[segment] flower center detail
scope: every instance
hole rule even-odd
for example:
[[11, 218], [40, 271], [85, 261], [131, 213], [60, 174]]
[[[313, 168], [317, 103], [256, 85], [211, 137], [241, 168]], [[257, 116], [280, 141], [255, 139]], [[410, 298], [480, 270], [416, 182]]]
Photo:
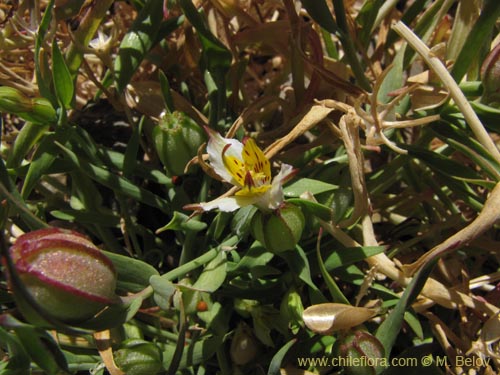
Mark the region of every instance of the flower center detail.
[[236, 195], [245, 196], [252, 196], [261, 194], [268, 190], [271, 186], [271, 173], [270, 162], [256, 144], [253, 139], [247, 138], [244, 142], [241, 159], [234, 156], [229, 156], [225, 154], [231, 145], [227, 144], [223, 150], [222, 155], [224, 165], [228, 171], [242, 188]]

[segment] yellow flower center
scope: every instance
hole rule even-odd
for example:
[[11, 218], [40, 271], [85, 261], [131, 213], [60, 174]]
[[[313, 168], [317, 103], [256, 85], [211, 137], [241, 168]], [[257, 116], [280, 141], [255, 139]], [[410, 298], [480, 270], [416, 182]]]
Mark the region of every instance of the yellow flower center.
[[261, 194], [268, 190], [271, 186], [271, 175], [270, 162], [256, 144], [253, 139], [249, 138], [244, 142], [242, 154], [242, 160], [232, 156], [227, 156], [226, 152], [230, 145], [227, 145], [222, 154], [223, 161], [226, 168], [242, 188], [236, 195], [245, 196], [253, 196]]

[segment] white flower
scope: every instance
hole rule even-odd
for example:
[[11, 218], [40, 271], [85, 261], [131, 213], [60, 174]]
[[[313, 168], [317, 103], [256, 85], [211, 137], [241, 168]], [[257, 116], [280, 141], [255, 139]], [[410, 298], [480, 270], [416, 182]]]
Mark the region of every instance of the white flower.
[[227, 212], [231, 212], [248, 205], [255, 205], [266, 211], [278, 209], [283, 202], [284, 196], [282, 186], [293, 174], [293, 169], [290, 165], [282, 164], [280, 172], [271, 180], [271, 171], [270, 162], [252, 138], [246, 138], [242, 143], [235, 139], [228, 139], [223, 137], [218, 133], [206, 127], [209, 138], [207, 149], [211, 166], [216, 174], [224, 180], [241, 189], [232, 196], [218, 198], [209, 202], [204, 202], [188, 207], [204, 211], [216, 209]]

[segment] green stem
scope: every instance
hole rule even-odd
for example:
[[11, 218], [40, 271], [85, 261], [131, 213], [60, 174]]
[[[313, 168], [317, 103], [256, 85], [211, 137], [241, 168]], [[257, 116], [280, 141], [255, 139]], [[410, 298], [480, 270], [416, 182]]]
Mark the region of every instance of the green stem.
[[[183, 276], [193, 270], [211, 261], [222, 251], [222, 247], [230, 246], [234, 246], [238, 241], [238, 236], [232, 236], [216, 248], [213, 248], [200, 256], [162, 275], [161, 277], [169, 281], [177, 279]], [[122, 297], [122, 301], [134, 299], [140, 296], [144, 300], [153, 294], [153, 289], [150, 285], [141, 291], [133, 295], [125, 297]]]

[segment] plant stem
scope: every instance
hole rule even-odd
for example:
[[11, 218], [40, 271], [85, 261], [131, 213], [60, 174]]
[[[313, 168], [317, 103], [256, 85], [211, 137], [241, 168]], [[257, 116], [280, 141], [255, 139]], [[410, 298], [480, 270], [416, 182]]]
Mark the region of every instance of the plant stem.
[[[183, 276], [193, 270], [211, 261], [222, 251], [222, 247], [229, 246], [233, 246], [239, 241], [238, 236], [232, 236], [216, 248], [213, 248], [200, 256], [168, 272], [162, 275], [161, 277], [167, 280], [171, 281], [178, 278]], [[139, 296], [144, 300], [153, 294], [153, 288], [150, 286], [146, 287], [146, 288], [134, 295], [125, 297], [126, 301]]]

